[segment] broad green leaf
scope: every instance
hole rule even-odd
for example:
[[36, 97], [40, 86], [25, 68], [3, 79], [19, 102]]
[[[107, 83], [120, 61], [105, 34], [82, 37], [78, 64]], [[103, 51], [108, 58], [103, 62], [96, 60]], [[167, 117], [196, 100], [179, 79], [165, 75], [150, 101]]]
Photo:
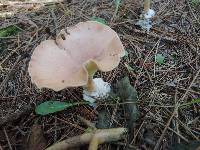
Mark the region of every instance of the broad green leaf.
[[35, 110], [36, 114], [43, 115], [45, 115], [53, 113], [64, 110], [67, 108], [77, 105], [86, 104], [88, 104], [88, 102], [72, 103], [65, 102], [55, 101], [47, 101], [43, 103], [41, 103], [41, 104], [37, 106]]
[[92, 21], [96, 21], [105, 25], [107, 25], [107, 23], [105, 19], [98, 17], [93, 16], [91, 19]]
[[155, 61], [160, 65], [164, 64], [164, 61], [165, 57], [161, 54], [157, 54], [155, 57]]
[[10, 25], [12, 26], [9, 26], [5, 28], [0, 29], [0, 37], [6, 37], [10, 36], [15, 35], [19, 32], [20, 32], [20, 28], [15, 25]]

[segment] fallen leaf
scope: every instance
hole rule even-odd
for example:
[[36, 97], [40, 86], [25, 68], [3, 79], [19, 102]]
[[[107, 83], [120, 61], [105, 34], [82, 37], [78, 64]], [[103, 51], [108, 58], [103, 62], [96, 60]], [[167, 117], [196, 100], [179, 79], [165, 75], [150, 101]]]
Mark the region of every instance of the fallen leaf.
[[25, 149], [30, 150], [44, 150], [47, 145], [46, 139], [44, 137], [42, 129], [40, 125], [34, 124], [36, 125], [33, 125], [31, 129], [31, 133], [27, 143], [27, 148]]
[[67, 102], [53, 101], [47, 101], [40, 104], [41, 105], [36, 106], [35, 113], [36, 111], [36, 114], [42, 115], [46, 115], [60, 111], [64, 110], [70, 107], [83, 104], [89, 104], [89, 102], [81, 102], [71, 103]]
[[99, 129], [105, 129], [110, 128], [110, 121], [112, 116], [110, 114], [107, 110], [102, 110], [98, 113], [98, 117], [96, 127]]
[[164, 64], [164, 61], [165, 57], [161, 54], [157, 54], [155, 57], [155, 61], [160, 65]]
[[126, 114], [128, 115], [128, 126], [131, 131], [134, 125], [139, 116], [139, 112], [137, 106], [137, 101], [138, 97], [136, 89], [131, 85], [128, 77], [125, 77], [119, 81], [118, 82], [116, 85], [116, 92], [119, 97], [125, 104], [124, 106]]

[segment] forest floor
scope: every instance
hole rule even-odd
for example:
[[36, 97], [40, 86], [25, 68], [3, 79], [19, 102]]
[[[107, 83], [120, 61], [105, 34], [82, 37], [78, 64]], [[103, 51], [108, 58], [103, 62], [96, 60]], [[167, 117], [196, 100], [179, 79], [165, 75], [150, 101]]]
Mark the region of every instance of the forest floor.
[[[42, 41], [46, 39], [55, 39], [56, 34], [62, 29], [72, 26], [82, 21], [90, 20], [95, 17], [104, 19], [108, 25], [118, 33], [127, 52], [126, 56], [122, 59], [119, 66], [111, 72], [99, 72], [94, 76], [102, 78], [113, 86], [123, 77], [128, 76], [132, 86], [137, 90], [138, 97], [137, 104], [139, 115], [138, 119], [133, 123], [133, 132], [128, 132], [130, 138], [116, 142], [101, 145], [99, 148], [103, 150], [114, 149], [170, 149], [175, 145], [186, 147], [191, 144], [200, 139], [200, 31], [200, 2], [196, 0], [152, 0], [152, 8], [157, 12], [153, 20], [153, 26], [149, 33], [146, 32], [136, 25], [136, 24], [143, 9], [141, 0], [122, 0], [119, 6], [118, 13], [114, 15], [116, 6], [114, 1], [110, 0], [74, 0], [58, 1], [53, 3], [42, 0], [39, 3], [30, 1], [11, 1], [9, 0], [0, 2], [0, 150], [9, 149], [11, 150], [30, 149], [30, 136], [35, 132], [38, 139], [42, 140], [46, 147], [61, 140], [84, 133], [87, 128], [79, 120], [78, 115], [92, 122], [97, 121], [99, 113], [102, 109], [106, 109], [111, 117], [109, 124], [115, 127], [127, 127], [127, 121], [126, 115], [119, 115], [115, 112], [123, 112], [123, 103], [98, 102], [96, 109], [88, 105], [74, 107], [51, 115], [43, 116], [36, 115], [34, 109], [37, 105], [47, 100], [52, 100], [76, 102], [82, 101], [82, 88], [70, 88], [57, 92], [47, 89], [39, 90], [31, 81], [27, 70], [29, 61], [34, 48]], [[43, 133], [44, 139], [39, 139]], [[161, 60], [156, 60], [159, 56]]]

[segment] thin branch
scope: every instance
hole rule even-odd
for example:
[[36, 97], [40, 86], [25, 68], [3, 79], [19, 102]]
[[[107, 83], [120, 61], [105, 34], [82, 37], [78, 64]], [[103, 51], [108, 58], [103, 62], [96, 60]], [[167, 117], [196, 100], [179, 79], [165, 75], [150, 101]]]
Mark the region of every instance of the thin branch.
[[3, 130], [7, 141], [8, 143], [9, 149], [12, 150], [13, 150], [8, 136], [6, 131], [4, 127]]

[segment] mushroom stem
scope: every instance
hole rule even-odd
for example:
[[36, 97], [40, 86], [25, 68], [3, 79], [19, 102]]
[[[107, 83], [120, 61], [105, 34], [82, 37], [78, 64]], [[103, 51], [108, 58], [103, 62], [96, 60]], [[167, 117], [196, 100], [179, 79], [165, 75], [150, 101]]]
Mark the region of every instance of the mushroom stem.
[[95, 90], [95, 85], [94, 84], [93, 77], [89, 77], [88, 80], [87, 85], [84, 87], [88, 90], [87, 91], [91, 92]]
[[150, 7], [151, 0], [144, 0], [144, 13], [147, 13], [149, 11]]
[[88, 61], [90, 62], [86, 63], [86, 67], [88, 74], [88, 81], [86, 86], [84, 87], [90, 92], [91, 92], [95, 90], [95, 88], [93, 78], [94, 75], [98, 69], [97, 64], [92, 61]]

